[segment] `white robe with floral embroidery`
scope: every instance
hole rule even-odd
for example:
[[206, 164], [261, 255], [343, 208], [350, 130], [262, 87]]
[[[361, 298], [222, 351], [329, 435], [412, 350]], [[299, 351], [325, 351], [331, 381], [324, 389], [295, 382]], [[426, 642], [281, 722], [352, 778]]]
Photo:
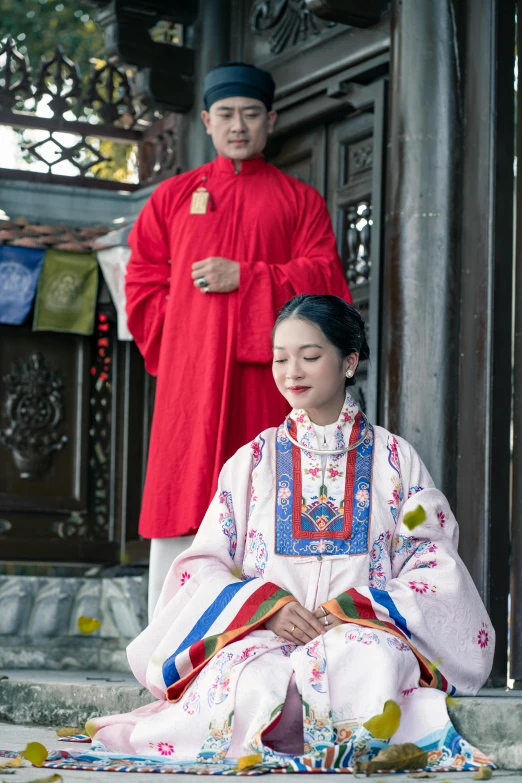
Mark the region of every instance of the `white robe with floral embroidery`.
[[[475, 694], [489, 676], [495, 635], [480, 597], [457, 552], [458, 526], [444, 496], [438, 491], [420, 458], [409, 444], [378, 426], [368, 428], [349, 394], [334, 432], [334, 447], [355, 446], [346, 454], [328, 457], [323, 479], [320, 457], [292, 445], [288, 433], [306, 447], [317, 448], [315, 431], [305, 412], [294, 409], [287, 425], [265, 431], [251, 444], [245, 446], [223, 467], [217, 492], [191, 548], [175, 560], [166, 579], [152, 623], [127, 649], [134, 676], [160, 700], [126, 715], [95, 719], [88, 728], [103, 749], [216, 764], [258, 751], [266, 761], [285, 753], [335, 759], [337, 766], [349, 766], [355, 754], [367, 759], [387, 743], [374, 739], [361, 725], [391, 698], [401, 706], [401, 723], [391, 742], [416, 742], [428, 751], [431, 766], [467, 767], [488, 761], [455, 731], [446, 712], [446, 694]], [[266, 630], [262, 622], [294, 598], [311, 611], [322, 605], [345, 622], [304, 646], [296, 646]], [[404, 521], [421, 505], [427, 519], [410, 531]], [[180, 500], [180, 514], [190, 499], [190, 487]]]

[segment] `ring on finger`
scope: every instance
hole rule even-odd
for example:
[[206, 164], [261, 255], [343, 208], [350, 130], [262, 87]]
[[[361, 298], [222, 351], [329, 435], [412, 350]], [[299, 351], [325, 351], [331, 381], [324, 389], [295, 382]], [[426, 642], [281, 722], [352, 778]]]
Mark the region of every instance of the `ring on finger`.
[[326, 615], [325, 614], [324, 625], [327, 626], [330, 624], [328, 620]]
[[197, 279], [196, 278], [195, 284], [197, 287], [202, 289], [206, 287], [207, 287], [207, 282], [204, 277], [202, 277]]
[[320, 605], [320, 607], [323, 613], [323, 615], [325, 618], [328, 614], [328, 613], [323, 605]]
[[293, 625], [290, 631], [291, 634], [293, 635], [296, 628], [296, 627], [297, 626]]

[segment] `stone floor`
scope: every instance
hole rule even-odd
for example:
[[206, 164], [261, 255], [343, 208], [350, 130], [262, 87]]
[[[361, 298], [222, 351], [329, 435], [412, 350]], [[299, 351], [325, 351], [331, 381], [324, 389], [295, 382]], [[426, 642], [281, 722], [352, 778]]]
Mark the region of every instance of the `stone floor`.
[[[24, 747], [28, 737], [44, 743], [48, 748], [55, 747], [56, 737], [51, 727], [72, 726], [82, 727], [91, 716], [127, 712], [151, 701], [154, 697], [129, 674], [109, 672], [4, 670], [0, 671], [7, 679], [0, 679], [0, 722], [0, 749], [16, 749]], [[451, 717], [457, 728], [467, 739], [489, 755], [502, 770], [522, 771], [522, 691], [484, 690], [475, 698], [457, 698], [450, 709]], [[9, 778], [0, 776], [0, 783], [22, 783], [31, 779], [30, 772], [24, 770]], [[464, 773], [454, 775], [438, 776], [442, 783], [470, 779]], [[83, 775], [101, 775], [101, 773], [70, 772], [77, 779]], [[504, 771], [495, 773], [495, 777], [506, 776]], [[37, 739], [45, 733], [45, 740]]]
[[[39, 742], [49, 749], [56, 747], [56, 734], [54, 729], [38, 726], [19, 726], [0, 723], [0, 749], [22, 750], [30, 740]], [[70, 770], [56, 770], [66, 783], [117, 783], [119, 773], [107, 772], [90, 772]], [[13, 775], [0, 777], [4, 783], [29, 783], [52, 774], [52, 769], [38, 769], [28, 766], [17, 770]], [[432, 783], [469, 783], [472, 779], [472, 773], [439, 773]], [[509, 783], [522, 783], [522, 772], [494, 771], [493, 781]], [[399, 778], [395, 775], [379, 776], [372, 776], [376, 783], [410, 783], [410, 779], [404, 775]], [[130, 783], [154, 783], [150, 774], [131, 773]], [[307, 783], [318, 783], [325, 780], [324, 776], [317, 774], [307, 774], [306, 779]], [[303, 781], [303, 775], [291, 774], [284, 777], [285, 783]], [[61, 742], [59, 748], [77, 750], [82, 747], [77, 744]], [[250, 778], [250, 780], [263, 780], [269, 782], [272, 778], [265, 776], [261, 778]], [[201, 776], [197, 776], [200, 781], [206, 780]]]

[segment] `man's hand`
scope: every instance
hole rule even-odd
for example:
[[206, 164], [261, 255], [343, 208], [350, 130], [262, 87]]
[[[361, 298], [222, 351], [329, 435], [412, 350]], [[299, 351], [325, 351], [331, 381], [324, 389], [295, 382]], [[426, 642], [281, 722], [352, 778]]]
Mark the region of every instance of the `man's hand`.
[[[192, 278], [196, 287], [203, 293], [226, 293], [234, 291], [239, 288], [240, 271], [240, 265], [238, 262], [219, 257], [210, 257], [192, 264]], [[206, 285], [202, 288], [196, 284], [197, 280], [204, 278]]]
[[[333, 615], [329, 613], [325, 616], [325, 615], [320, 605], [313, 613], [320, 623], [323, 628], [323, 631], [328, 631], [337, 626], [344, 624], [343, 620], [340, 620]], [[329, 625], [325, 625], [325, 621], [327, 621]]]
[[313, 613], [305, 608], [296, 601], [292, 601], [284, 606], [264, 623], [265, 627], [277, 635], [297, 645], [303, 645], [313, 640], [325, 630], [316, 618]]

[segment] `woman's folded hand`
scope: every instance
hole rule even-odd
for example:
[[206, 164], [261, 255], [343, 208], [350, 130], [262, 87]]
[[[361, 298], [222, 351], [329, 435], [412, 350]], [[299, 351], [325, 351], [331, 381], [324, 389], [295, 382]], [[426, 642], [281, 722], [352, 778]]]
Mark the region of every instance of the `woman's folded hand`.
[[265, 627], [277, 635], [285, 639], [298, 645], [306, 644], [314, 639], [321, 634], [328, 630], [313, 613], [308, 610], [296, 601], [294, 601], [285, 605], [268, 620], [264, 623]]

